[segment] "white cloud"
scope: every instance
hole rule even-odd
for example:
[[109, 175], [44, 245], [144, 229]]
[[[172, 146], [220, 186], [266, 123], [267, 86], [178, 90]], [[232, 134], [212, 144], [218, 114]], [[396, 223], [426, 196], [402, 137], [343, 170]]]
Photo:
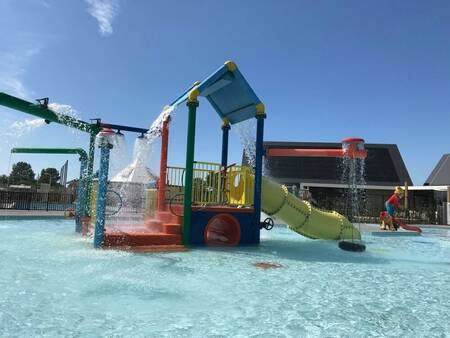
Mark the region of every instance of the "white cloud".
[[27, 119], [20, 121], [16, 121], [10, 126], [9, 133], [15, 137], [15, 138], [19, 138], [24, 135], [28, 133], [29, 133], [35, 129], [45, 125], [45, 121], [42, 119]]
[[46, 8], [51, 8], [51, 6], [49, 2], [45, 0], [40, 0], [39, 3], [41, 5], [45, 7]]
[[33, 93], [28, 90], [24, 84], [22, 78], [26, 74], [26, 69], [33, 57], [39, 53], [41, 49], [32, 47], [33, 48], [18, 48], [13, 52], [0, 52], [0, 90], [8, 93], [9, 94], [23, 98], [29, 98]]
[[[24, 119], [26, 120], [15, 121], [11, 124], [8, 125], [8, 120], [4, 120], [0, 125], [3, 130], [2, 135], [2, 141], [0, 144], [0, 155], [2, 155], [3, 150], [8, 150], [16, 146], [21, 138], [31, 133], [36, 129], [45, 125], [45, 121], [42, 119]], [[1, 172], [1, 166], [0, 169]]]
[[21, 97], [23, 98], [28, 96], [28, 92], [23, 83], [19, 78], [13, 76], [7, 77], [9, 76], [5, 76], [5, 77], [0, 79], [0, 86], [1, 90], [11, 94], [15, 96]]
[[101, 35], [106, 36], [111, 35], [113, 32], [112, 23], [114, 19], [118, 12], [119, 7], [118, 0], [85, 0], [88, 5], [88, 13], [95, 18], [98, 22]]

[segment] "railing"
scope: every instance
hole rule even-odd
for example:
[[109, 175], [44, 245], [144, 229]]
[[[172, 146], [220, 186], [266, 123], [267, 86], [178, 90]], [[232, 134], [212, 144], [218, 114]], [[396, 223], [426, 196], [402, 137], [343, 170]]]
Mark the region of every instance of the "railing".
[[36, 192], [8, 191], [0, 191], [0, 209], [19, 210], [34, 210], [57, 211], [63, 211], [67, 209], [73, 209], [76, 197], [74, 194], [66, 193], [55, 193], [51, 192], [47, 193]]
[[[250, 207], [253, 203], [253, 181], [251, 168], [246, 167], [234, 166], [223, 168], [220, 164], [205, 162], [194, 162], [193, 182], [192, 201], [194, 205], [216, 205], [239, 206]], [[183, 198], [185, 169], [180, 167], [167, 167], [167, 187], [166, 200], [170, 203], [182, 203]]]
[[[436, 207], [427, 207], [429, 208], [411, 209], [406, 212], [404, 210], [396, 212], [396, 217], [408, 224], [442, 224], [443, 212], [442, 208]], [[360, 214], [355, 216], [353, 222], [369, 223], [379, 223], [379, 213], [384, 210], [384, 206], [367, 205], [362, 207], [361, 206]], [[334, 210], [343, 215], [347, 215], [347, 210], [340, 201], [334, 203], [330, 200], [323, 201], [319, 199], [314, 201], [314, 206], [325, 210]]]
[[184, 184], [185, 168], [179, 167], [167, 167], [166, 192], [166, 202], [170, 204], [183, 204], [184, 198]]

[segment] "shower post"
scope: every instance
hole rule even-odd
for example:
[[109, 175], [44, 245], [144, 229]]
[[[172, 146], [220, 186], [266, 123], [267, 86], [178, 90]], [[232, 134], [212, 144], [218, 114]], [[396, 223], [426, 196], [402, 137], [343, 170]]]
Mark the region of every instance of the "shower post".
[[98, 189], [96, 205], [96, 219], [94, 235], [94, 248], [101, 248], [103, 244], [104, 239], [105, 221], [105, 215], [106, 201], [107, 189], [110, 151], [113, 147], [106, 138], [102, 138], [99, 146], [101, 151], [100, 158], [100, 165], [98, 181]]
[[167, 186], [167, 173], [168, 151], [168, 144], [169, 130], [170, 116], [163, 121], [161, 139], [161, 150], [160, 171], [160, 175], [158, 183], [158, 194], [157, 205], [158, 211], [163, 211], [166, 209], [166, 205], [165, 201]]
[[86, 191], [86, 180], [85, 176], [86, 164], [87, 158], [80, 156], [80, 174], [78, 183], [77, 194], [77, 198], [75, 216], [75, 221], [76, 225], [75, 232], [81, 233], [82, 228], [82, 224], [81, 222], [82, 218], [86, 216], [86, 195], [85, 197]]
[[254, 204], [255, 222], [256, 226], [260, 227], [261, 207], [261, 196], [262, 174], [262, 160], [264, 153], [263, 141], [264, 139], [264, 122], [266, 115], [264, 105], [261, 103], [256, 106], [257, 110], [255, 116], [257, 120], [256, 143], [255, 169], [254, 200]]

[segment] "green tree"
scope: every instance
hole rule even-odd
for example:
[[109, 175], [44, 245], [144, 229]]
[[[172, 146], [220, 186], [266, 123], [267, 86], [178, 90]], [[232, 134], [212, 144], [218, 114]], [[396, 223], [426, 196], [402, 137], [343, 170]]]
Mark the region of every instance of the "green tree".
[[0, 175], [0, 185], [7, 185], [8, 181], [8, 176], [6, 175]]
[[35, 183], [35, 174], [30, 164], [26, 162], [17, 162], [17, 163], [13, 165], [12, 170], [9, 177], [9, 184], [21, 184], [30, 185], [34, 183]]
[[60, 177], [59, 172], [56, 168], [46, 168], [41, 170], [40, 176], [38, 180], [39, 183], [50, 183], [54, 185], [55, 184], [59, 181]]

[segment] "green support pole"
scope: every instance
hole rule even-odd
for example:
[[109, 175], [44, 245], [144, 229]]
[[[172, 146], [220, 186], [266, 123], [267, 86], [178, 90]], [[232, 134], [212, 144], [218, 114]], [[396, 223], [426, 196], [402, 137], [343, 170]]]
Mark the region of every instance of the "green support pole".
[[196, 114], [196, 110], [198, 106], [198, 102], [195, 95], [195, 97], [189, 99], [187, 103], [189, 112], [188, 121], [187, 143], [186, 154], [185, 179], [184, 198], [184, 204], [182, 236], [184, 246], [190, 244], [191, 218], [192, 192], [193, 182], [194, 157], [195, 141]]
[[90, 135], [90, 140], [88, 153], [87, 168], [86, 167], [87, 172], [85, 178], [86, 176], [86, 185], [87, 193], [86, 191], [87, 196], [86, 201], [87, 209], [87, 213], [90, 217], [92, 214], [91, 204], [92, 186], [93, 166], [94, 166], [95, 144], [95, 139], [98, 132], [92, 132]]

